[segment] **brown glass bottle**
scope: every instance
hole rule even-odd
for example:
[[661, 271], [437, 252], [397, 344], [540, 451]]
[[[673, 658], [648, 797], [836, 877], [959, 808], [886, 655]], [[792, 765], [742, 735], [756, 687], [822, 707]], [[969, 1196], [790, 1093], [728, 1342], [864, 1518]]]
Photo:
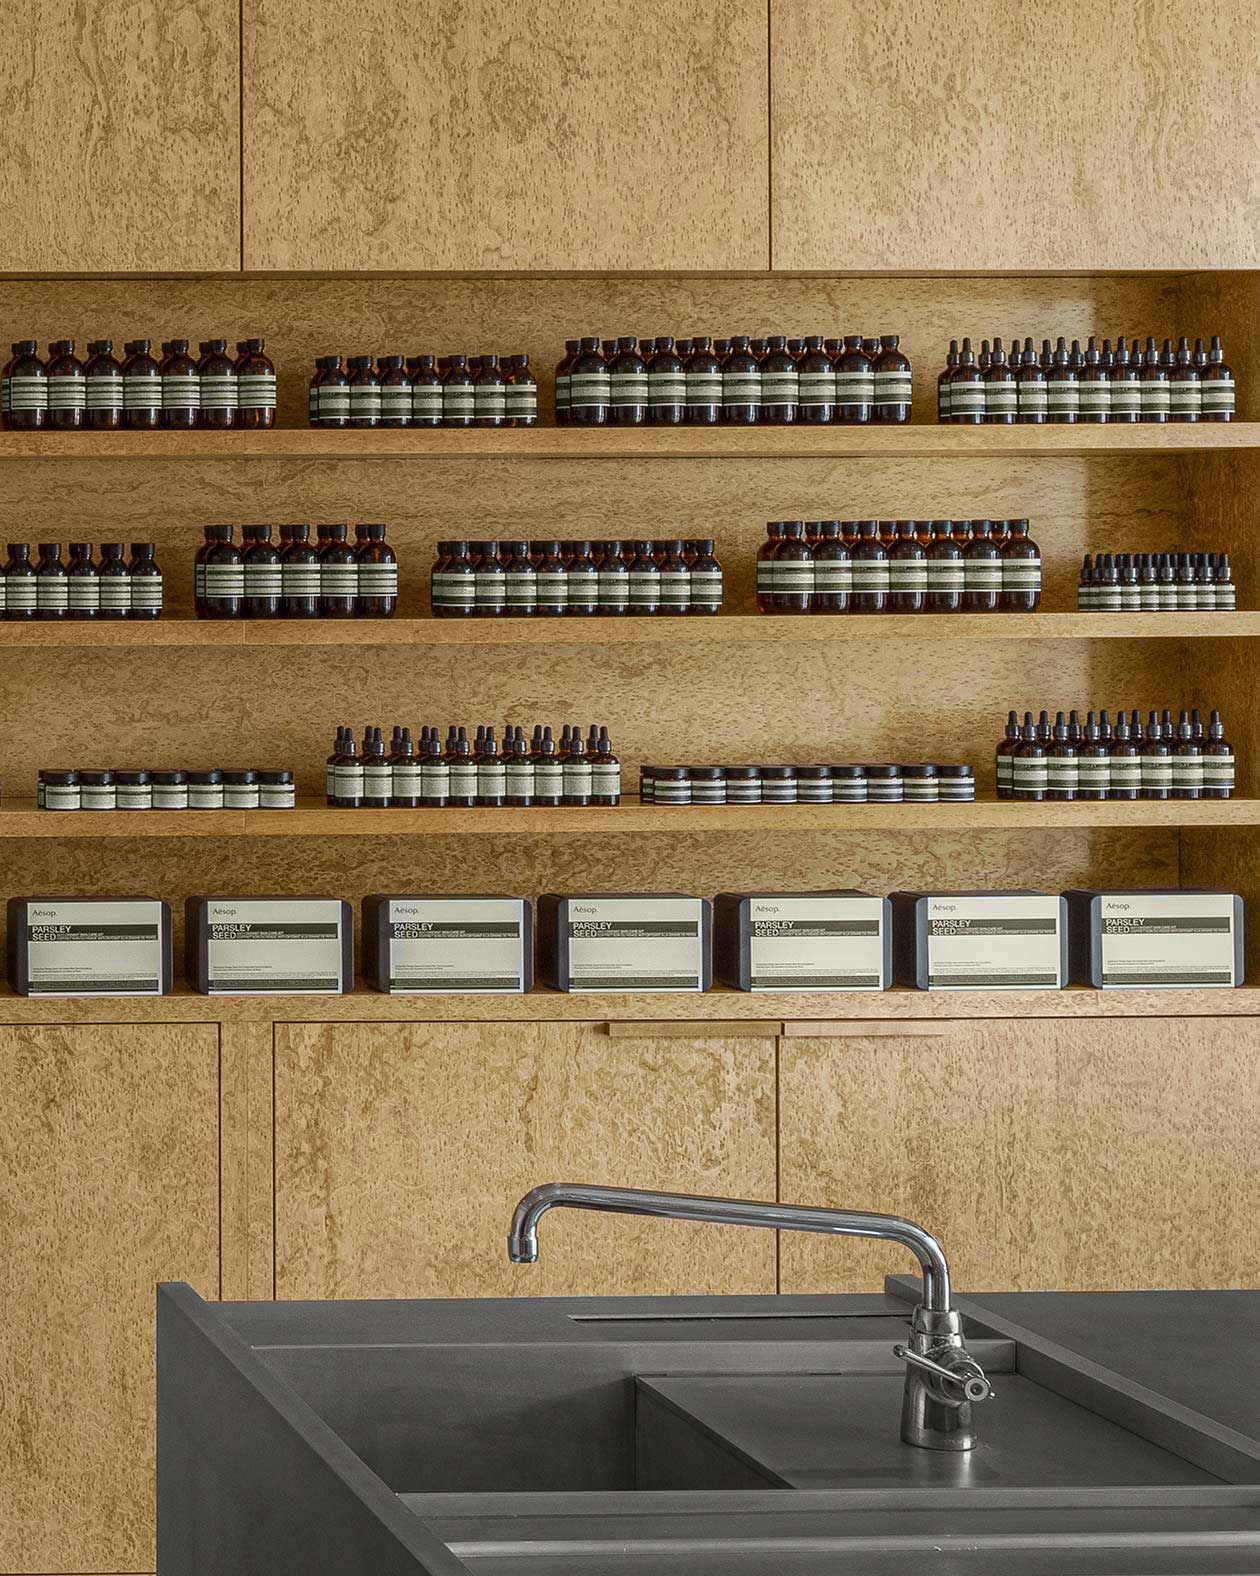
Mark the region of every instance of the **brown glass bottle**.
[[560, 541], [542, 541], [539, 545], [540, 556], [535, 567], [536, 583], [536, 615], [545, 617], [568, 616], [568, 576]]
[[953, 613], [961, 609], [964, 586], [964, 569], [961, 544], [953, 538], [951, 521], [940, 520], [932, 522], [931, 542], [925, 550], [927, 588], [924, 605], [928, 613]]
[[1071, 363], [1071, 354], [1063, 337], [1059, 337], [1047, 378], [1048, 419], [1051, 424], [1075, 424], [1079, 417], [1079, 378]]
[[320, 608], [320, 570], [317, 552], [310, 542], [310, 525], [303, 522], [289, 526], [290, 540], [281, 552], [281, 615], [287, 618], [302, 619], [319, 617]]
[[878, 522], [874, 520], [857, 521], [857, 539], [850, 548], [852, 590], [850, 596], [849, 612], [856, 614], [882, 614], [886, 609], [890, 580], [889, 574], [888, 551], [880, 540]]
[[429, 428], [441, 426], [443, 414], [442, 378], [436, 369], [434, 355], [424, 354], [409, 358], [406, 363], [411, 389], [411, 425]]
[[1140, 365], [1141, 356], [1135, 342], [1132, 356], [1124, 337], [1122, 335], [1117, 341], [1111, 373], [1109, 421], [1113, 423], [1134, 424], [1140, 422], [1142, 410]]
[[765, 357], [761, 360], [761, 420], [771, 424], [790, 424], [796, 420], [799, 394], [799, 378], [796, 359], [788, 350], [785, 336], [776, 335], [769, 338]]
[[603, 425], [608, 423], [611, 398], [611, 381], [608, 363], [601, 352], [598, 338], [586, 337], [581, 340], [579, 351], [569, 376], [570, 399], [569, 408], [569, 421], [575, 425]]
[[46, 369], [38, 354], [38, 341], [20, 340], [12, 344], [12, 358], [6, 370], [8, 400], [3, 418], [5, 427], [11, 430], [38, 430], [46, 425], [48, 400]]
[[155, 556], [155, 544], [151, 542], [131, 542], [131, 560], [127, 567], [129, 582], [129, 616], [132, 620], [153, 621], [161, 616], [163, 605], [163, 577]]
[[959, 362], [951, 375], [949, 396], [950, 420], [952, 424], [979, 425], [984, 422], [984, 374], [977, 365], [970, 339], [965, 337], [959, 355]]
[[99, 581], [99, 619], [106, 621], [119, 621], [131, 617], [131, 595], [130, 578], [124, 558], [124, 545], [120, 543], [101, 543], [100, 548]]
[[874, 373], [874, 398], [872, 420], [884, 424], [905, 424], [910, 421], [912, 404], [912, 370], [910, 360], [900, 349], [899, 335], [886, 335], [880, 337], [878, 353], [873, 363]]
[[1029, 522], [1024, 518], [1009, 522], [1010, 536], [1001, 549], [1001, 583], [1000, 610], [1006, 612], [1032, 612], [1040, 605], [1042, 561], [1039, 546], [1029, 535]]
[[587, 539], [571, 542], [571, 552], [565, 565], [566, 585], [566, 610], [568, 616], [596, 616], [599, 611], [599, 571], [592, 553], [592, 543]]
[[1143, 423], [1156, 424], [1165, 424], [1169, 421], [1171, 398], [1168, 369], [1162, 363], [1155, 339], [1148, 337], [1141, 367], [1141, 419]]
[[951, 418], [951, 390], [953, 374], [959, 363], [959, 349], [957, 340], [951, 340], [945, 364], [938, 376], [937, 383], [937, 401], [938, 423], [948, 423]]
[[875, 375], [873, 364], [863, 347], [861, 336], [845, 336], [842, 350], [835, 360], [836, 397], [833, 418], [836, 422], [849, 425], [870, 423], [874, 409]]
[[269, 429], [275, 426], [277, 402], [277, 380], [275, 366], [265, 353], [265, 339], [255, 336], [237, 343], [238, 358], [235, 367], [237, 382], [237, 425], [249, 429]]
[[1201, 378], [1198, 370], [1193, 364], [1192, 354], [1187, 337], [1180, 336], [1172, 367], [1169, 373], [1170, 393], [1170, 416], [1173, 421], [1198, 423], [1201, 415]]
[[189, 353], [189, 342], [185, 339], [174, 339], [169, 342], [161, 366], [162, 392], [162, 427], [174, 430], [191, 430], [198, 425], [200, 401], [200, 380], [197, 362]]
[[757, 551], [755, 565], [755, 592], [758, 611], [762, 613], [772, 613], [776, 611], [775, 601], [776, 583], [774, 568], [775, 553], [785, 534], [784, 522], [768, 522], [766, 540]]
[[[1016, 379], [1016, 390], [1017, 424], [1044, 424], [1048, 418], [1048, 403], [1046, 375], [1040, 364], [1031, 338], [1025, 338], [1023, 353], [1018, 355], [1018, 367]], [[1013, 353], [1012, 362], [1013, 369], [1017, 358]]]
[[999, 549], [992, 539], [992, 523], [987, 518], [971, 522], [971, 540], [963, 547], [964, 585], [962, 612], [997, 612], [1000, 600], [1002, 579]]
[[1010, 709], [1003, 739], [999, 742], [995, 754], [995, 792], [998, 799], [1011, 799], [1013, 786], [1013, 758], [1020, 741], [1020, 726], [1017, 712]]
[[480, 357], [480, 368], [474, 377], [474, 426], [481, 428], [495, 428], [504, 426], [506, 416], [506, 391], [503, 374], [497, 353], [486, 353]]
[[[468, 541], [454, 540], [448, 543], [445, 561], [434, 572], [434, 600], [432, 606], [433, 617], [462, 618], [475, 616], [475, 593], [476, 581], [475, 568]], [[437, 595], [440, 582], [442, 595]]]
[[760, 367], [756, 356], [751, 350], [749, 337], [745, 335], [732, 337], [730, 350], [722, 364], [722, 380], [723, 396], [722, 419], [725, 424], [746, 425], [755, 424], [760, 419], [761, 391]]
[[473, 426], [475, 413], [475, 379], [467, 364], [467, 357], [463, 354], [453, 354], [448, 359], [448, 366], [443, 378], [442, 422], [445, 427], [469, 428]]
[[1110, 374], [1102, 363], [1102, 351], [1098, 348], [1095, 337], [1091, 336], [1084, 357], [1084, 364], [1078, 375], [1078, 392], [1079, 418], [1082, 423], [1095, 424], [1107, 423], [1110, 418]]
[[398, 565], [397, 556], [386, 540], [386, 525], [372, 521], [363, 526], [364, 541], [356, 550], [358, 590], [356, 604], [356, 616], [377, 619], [394, 617], [397, 608], [398, 596]]
[[123, 426], [124, 405], [122, 364], [112, 354], [113, 340], [96, 340], [88, 344], [88, 359], [85, 365], [86, 402], [85, 425], [93, 430], [117, 430]]
[[405, 358], [402, 354], [393, 353], [378, 358], [378, 375], [380, 390], [380, 427], [395, 429], [411, 426], [412, 417], [412, 384], [404, 365]]
[[570, 390], [569, 379], [572, 367], [580, 348], [580, 339], [571, 339], [566, 341], [565, 352], [557, 364], [554, 375], [554, 403], [555, 421], [557, 425], [567, 425], [569, 420]]
[[659, 336], [648, 368], [648, 419], [654, 425], [676, 425], [685, 422], [687, 405], [686, 372], [683, 360], [672, 336]]
[[280, 550], [271, 540], [271, 526], [265, 524], [242, 528], [247, 545], [243, 554], [244, 594], [242, 601], [242, 617], [254, 619], [275, 618], [280, 615], [282, 598], [282, 567]]
[[1201, 420], [1212, 422], [1229, 422], [1234, 420], [1236, 399], [1234, 373], [1224, 361], [1220, 336], [1212, 336], [1206, 366], [1201, 371]]
[[73, 542], [69, 544], [69, 560], [67, 566], [67, 618], [73, 621], [85, 621], [95, 619], [99, 611], [99, 577], [92, 556], [91, 543]]
[[86, 397], [86, 381], [83, 365], [75, 354], [75, 342], [71, 340], [59, 340], [50, 344], [47, 368], [47, 392], [48, 402], [47, 425], [54, 430], [79, 430], [85, 425]]
[[338, 523], [328, 525], [328, 538], [320, 556], [320, 609], [322, 618], [349, 618], [354, 616], [357, 597], [357, 569], [354, 550], [348, 543], [348, 525]]
[[358, 355], [349, 358], [350, 427], [355, 428], [379, 428], [381, 417], [381, 397], [380, 382], [371, 355]]
[[774, 574], [775, 590], [774, 611], [778, 614], [805, 614], [811, 610], [814, 578], [812, 552], [805, 538], [804, 521], [786, 521], [784, 525], [783, 536], [776, 547], [774, 559]]
[[135, 430], [152, 430], [160, 427], [162, 418], [162, 393], [161, 370], [159, 363], [150, 353], [150, 341], [142, 339], [128, 342], [124, 347], [126, 358], [123, 363], [124, 395], [124, 427]]
[[924, 611], [927, 589], [927, 563], [925, 550], [917, 539], [915, 521], [898, 521], [895, 539], [888, 550], [889, 591], [886, 606], [888, 613], [918, 613]]
[[1048, 766], [1045, 746], [1032, 719], [1032, 712], [1026, 712], [1024, 723], [1020, 731], [1020, 741], [1011, 758], [1011, 798], [1023, 801], [1041, 801], [1045, 799], [1048, 785]]
[[223, 430], [233, 428], [239, 424], [237, 415], [238, 385], [235, 362], [227, 355], [226, 340], [212, 339], [200, 342], [198, 368], [200, 402], [199, 425], [204, 428]]
[[617, 342], [617, 349], [609, 364], [610, 396], [608, 420], [611, 425], [641, 425], [647, 422], [649, 405], [649, 374], [647, 362], [639, 350], [634, 336], [621, 336]]
[[39, 543], [38, 547], [39, 555], [35, 568], [36, 603], [35, 620], [40, 621], [61, 621], [66, 618], [68, 607], [68, 591], [66, 569], [62, 562], [60, 545], [56, 543]]
[[516, 428], [536, 426], [538, 417], [537, 382], [530, 368], [528, 353], [515, 353], [505, 367], [505, 425]]
[[692, 349], [686, 361], [687, 420], [688, 424], [715, 425], [721, 421], [723, 396], [721, 359], [714, 349], [712, 339], [706, 335], [692, 339]]
[[823, 336], [806, 336], [803, 350], [798, 363], [798, 396], [797, 419], [804, 424], [827, 424], [833, 421], [836, 396], [835, 367], [825, 348]]
[[659, 611], [661, 615], [684, 616], [688, 613], [690, 601], [690, 570], [685, 558], [683, 540], [673, 539], [664, 542], [665, 554], [659, 567], [660, 581]]

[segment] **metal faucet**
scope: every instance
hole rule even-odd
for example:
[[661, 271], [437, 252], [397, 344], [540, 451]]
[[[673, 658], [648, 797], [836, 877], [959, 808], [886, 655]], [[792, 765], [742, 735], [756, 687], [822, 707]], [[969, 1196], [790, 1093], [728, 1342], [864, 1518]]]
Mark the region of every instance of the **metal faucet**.
[[991, 1384], [964, 1346], [960, 1315], [952, 1308], [949, 1268], [940, 1244], [922, 1227], [898, 1216], [786, 1204], [675, 1194], [583, 1184], [550, 1183], [534, 1188], [517, 1204], [508, 1239], [508, 1257], [515, 1263], [534, 1263], [538, 1256], [538, 1221], [550, 1208], [561, 1207], [720, 1224], [742, 1225], [887, 1240], [906, 1246], [916, 1257], [922, 1270], [923, 1299], [913, 1312], [909, 1345], [895, 1344], [893, 1354], [906, 1363], [900, 1437], [908, 1444], [935, 1450], [968, 1451], [976, 1444], [972, 1405], [991, 1396]]

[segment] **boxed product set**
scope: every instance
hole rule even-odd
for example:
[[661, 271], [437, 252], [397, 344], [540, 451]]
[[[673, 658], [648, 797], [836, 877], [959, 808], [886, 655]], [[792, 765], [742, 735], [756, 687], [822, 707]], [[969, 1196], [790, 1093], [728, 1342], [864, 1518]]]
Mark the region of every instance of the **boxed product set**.
[[[879, 992], [891, 986], [934, 991], [1062, 989], [1067, 983], [1103, 989], [1234, 987], [1243, 984], [1245, 913], [1242, 897], [1226, 891], [1080, 890], [1059, 894], [1030, 891], [896, 892], [885, 898], [859, 891], [723, 893], [711, 900], [677, 893], [543, 894], [537, 901], [537, 976], [541, 983], [562, 993], [704, 992], [714, 981], [741, 992]], [[528, 898], [498, 894], [376, 894], [363, 899], [362, 981], [386, 994], [521, 994], [535, 984], [535, 906]], [[185, 906], [185, 979], [190, 990], [211, 995], [342, 994], [355, 986], [352, 905], [331, 897], [190, 897]], [[171, 907], [155, 898], [12, 898], [7, 905], [8, 974], [12, 990], [27, 996], [119, 996], [168, 994], [173, 984]]]

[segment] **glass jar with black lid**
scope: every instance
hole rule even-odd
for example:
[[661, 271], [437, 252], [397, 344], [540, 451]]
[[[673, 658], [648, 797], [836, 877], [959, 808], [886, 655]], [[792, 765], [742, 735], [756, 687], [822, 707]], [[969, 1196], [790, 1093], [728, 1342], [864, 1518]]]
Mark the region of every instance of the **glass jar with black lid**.
[[152, 804], [154, 810], [171, 811], [187, 810], [189, 806], [189, 789], [186, 773], [177, 768], [150, 771]]
[[257, 772], [251, 769], [226, 769], [222, 771], [223, 796], [223, 807], [228, 810], [255, 810], [259, 808], [260, 792]]
[[133, 770], [117, 770], [114, 774], [116, 797], [117, 810], [146, 811], [153, 808], [153, 793], [150, 773], [143, 769]]
[[721, 805], [727, 802], [725, 769], [721, 767], [710, 765], [698, 765], [687, 768], [690, 787], [690, 802], [694, 805]]
[[296, 805], [296, 791], [293, 771], [280, 769], [261, 769], [256, 772], [259, 800], [259, 808], [271, 810], [295, 809]]
[[187, 771], [187, 783], [188, 809], [193, 810], [220, 810], [224, 808], [225, 796], [223, 774], [217, 769]]
[[750, 765], [734, 765], [724, 768], [726, 800], [727, 804], [760, 804], [762, 799], [761, 767]]

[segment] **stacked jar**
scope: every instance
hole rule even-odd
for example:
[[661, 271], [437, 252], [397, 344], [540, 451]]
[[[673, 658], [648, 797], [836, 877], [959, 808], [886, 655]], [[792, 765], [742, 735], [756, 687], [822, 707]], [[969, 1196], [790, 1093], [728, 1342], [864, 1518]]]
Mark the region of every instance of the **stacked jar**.
[[579, 425], [703, 424], [853, 424], [909, 422], [912, 402], [912, 368], [895, 334], [874, 338], [852, 335], [842, 338], [737, 335], [729, 339], [697, 338], [677, 341], [671, 336], [637, 340], [632, 335], [604, 341], [594, 337], [566, 341], [566, 353], [556, 368], [556, 423]]

